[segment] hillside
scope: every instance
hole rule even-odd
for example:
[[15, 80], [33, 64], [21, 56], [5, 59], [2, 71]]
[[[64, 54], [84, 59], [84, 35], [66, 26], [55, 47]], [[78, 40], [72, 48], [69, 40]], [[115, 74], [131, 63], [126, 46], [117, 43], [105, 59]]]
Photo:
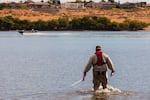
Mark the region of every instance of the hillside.
[[143, 22], [150, 23], [150, 10], [131, 10], [133, 11], [125, 10], [93, 10], [89, 9], [77, 10], [68, 10], [62, 9], [58, 10], [55, 12], [47, 11], [45, 10], [46, 12], [39, 10], [40, 11], [36, 10], [36, 11], [29, 9], [31, 10], [14, 9], [3, 9], [5, 10], [0, 10], [0, 16], [2, 17], [7, 16], [11, 16], [15, 18], [24, 19], [32, 21], [42, 20], [46, 21], [52, 19], [57, 19], [61, 17], [66, 17], [71, 18], [75, 17], [92, 16], [96, 16], [100, 17], [104, 16], [109, 18], [113, 21], [120, 22], [122, 22], [127, 19], [143, 21]]

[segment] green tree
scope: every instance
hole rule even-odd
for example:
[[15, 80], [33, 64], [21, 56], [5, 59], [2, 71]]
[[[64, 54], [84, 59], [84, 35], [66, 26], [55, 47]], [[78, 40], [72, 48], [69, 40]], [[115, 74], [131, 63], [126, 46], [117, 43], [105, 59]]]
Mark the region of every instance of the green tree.
[[112, 22], [110, 28], [110, 30], [116, 31], [120, 31], [121, 30], [120, 25], [120, 24], [116, 22]]
[[58, 20], [59, 26], [58, 24], [58, 29], [65, 30], [69, 28], [70, 26], [68, 18], [59, 18]]
[[0, 10], [4, 9], [6, 6], [6, 4], [4, 3], [0, 3]]
[[[125, 27], [125, 25], [128, 26], [128, 30], [134, 31], [139, 30], [141, 30], [149, 24], [144, 23], [140, 21], [134, 20], [126, 20], [126, 22], [125, 20], [123, 24], [124, 24]], [[124, 28], [124, 29], [125, 29], [126, 28]]]
[[58, 22], [57, 20], [51, 20], [49, 21], [48, 22], [48, 29], [51, 30], [57, 30], [58, 28], [59, 23]]
[[108, 2], [114, 3], [116, 1], [112, 0], [108, 0]]
[[76, 3], [82, 3], [82, 0], [76, 0]]
[[85, 30], [89, 29], [89, 25], [90, 23], [89, 18], [91, 18], [86, 16], [82, 18], [81, 19], [81, 29]]
[[1, 21], [0, 26], [2, 29], [3, 30], [11, 30], [13, 25], [14, 25], [13, 18], [11, 16], [7, 16], [2, 18], [1, 19], [0, 23]]
[[96, 17], [92, 17], [90, 18], [89, 19], [89, 30], [96, 30], [97, 28], [97, 18]]
[[110, 19], [109, 19], [105, 17], [99, 17], [97, 20], [97, 24], [98, 22], [100, 27], [97, 28], [101, 30], [105, 30], [109, 29], [109, 27], [111, 23]]
[[46, 30], [47, 28], [47, 22], [40, 20], [37, 21], [32, 23], [32, 24], [34, 27], [32, 28], [39, 30]]
[[105, 0], [101, 0], [101, 2], [107, 2]]
[[122, 23], [112, 22], [108, 18], [104, 17], [95, 17], [97, 16], [90, 17], [86, 17], [88, 16], [81, 18], [73, 18], [70, 22], [68, 18], [59, 18], [58, 20], [54, 20], [44, 21], [40, 20], [33, 22], [31, 22], [27, 20], [19, 20], [18, 18], [14, 18], [10, 16], [5, 16], [7, 17], [0, 17], [0, 30], [13, 30], [22, 29], [29, 30], [33, 29], [42, 30], [66, 30], [70, 29], [75, 30], [110, 30], [114, 31], [125, 30], [132, 30], [134, 31], [143, 29], [143, 28], [148, 26], [148, 24], [139, 21], [133, 20], [127, 20]]
[[72, 18], [71, 24], [71, 28], [76, 30], [77, 28], [77, 30], [81, 29], [81, 19], [79, 18], [74, 18], [73, 20]]
[[23, 9], [28, 9], [27, 4], [22, 3], [21, 5], [20, 3], [20, 8]]

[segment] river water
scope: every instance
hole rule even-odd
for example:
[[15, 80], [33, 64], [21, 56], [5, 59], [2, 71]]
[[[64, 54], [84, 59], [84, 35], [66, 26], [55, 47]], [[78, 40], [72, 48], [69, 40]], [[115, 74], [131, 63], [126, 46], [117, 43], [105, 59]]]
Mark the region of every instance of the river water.
[[[109, 32], [87, 31], [77, 32], [67, 31], [61, 31], [41, 32], [37, 35], [23, 36], [18, 33], [14, 31], [10, 31], [6, 32], [0, 32], [0, 100], [150, 100], [150, 67], [150, 32]], [[85, 82], [79, 82], [79, 84], [74, 84], [82, 78], [82, 73], [85, 66], [91, 54], [93, 54], [95, 50], [95, 46], [99, 44], [103, 47], [103, 51], [108, 54], [111, 58], [114, 64], [116, 69], [116, 73], [113, 77], [109, 77], [109, 85], [121, 91], [122, 92], [108, 93], [103, 93], [98, 96], [94, 95], [92, 91], [92, 71], [88, 72]]]

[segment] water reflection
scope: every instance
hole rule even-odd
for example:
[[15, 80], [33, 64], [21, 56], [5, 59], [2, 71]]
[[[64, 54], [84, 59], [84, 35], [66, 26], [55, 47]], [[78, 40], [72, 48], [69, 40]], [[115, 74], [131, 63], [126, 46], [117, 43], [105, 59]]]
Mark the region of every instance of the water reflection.
[[109, 95], [107, 93], [103, 93], [101, 94], [94, 94], [91, 99], [92, 100], [109, 100]]
[[[80, 100], [138, 100], [138, 98], [139, 98], [141, 93], [134, 92], [132, 91], [128, 91], [114, 92], [115, 91], [109, 92], [103, 92], [95, 93], [91, 90], [79, 90], [81, 91], [77, 91], [76, 93], [73, 92], [68, 95], [73, 95], [71, 96], [72, 98], [76, 97], [80, 97]], [[146, 97], [145, 97], [143, 98], [148, 98]]]

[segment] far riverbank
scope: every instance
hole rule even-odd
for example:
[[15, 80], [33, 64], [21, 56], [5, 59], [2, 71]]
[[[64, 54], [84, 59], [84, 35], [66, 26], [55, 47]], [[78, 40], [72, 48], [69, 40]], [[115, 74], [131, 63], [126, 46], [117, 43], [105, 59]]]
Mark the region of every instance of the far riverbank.
[[61, 31], [74, 30], [78, 30], [101, 31], [135, 31], [142, 30], [150, 24], [148, 24], [140, 21], [134, 20], [126, 20], [123, 22], [122, 23], [110, 21], [112, 20], [106, 17], [89, 16], [85, 16], [81, 18], [72, 18], [74, 19], [66, 18], [60, 18], [56, 20], [43, 21], [41, 20], [35, 21], [33, 22], [29, 20], [21, 20], [17, 18], [13, 18], [12, 16], [7, 16], [5, 17], [0, 17], [1, 22], [0, 25], [0, 30], [6, 31], [7, 30], [31, 30], [33, 29], [41, 31]]
[[65, 18], [70, 18], [70, 19], [78, 17], [80, 18], [85, 16], [89, 16], [106, 17], [112, 20], [113, 21], [118, 22], [122, 22], [128, 19], [130, 20], [134, 20], [141, 21], [146, 23], [150, 23], [150, 19], [149, 21], [150, 15], [150, 10], [148, 9], [138, 9], [140, 10], [134, 9], [130, 9], [132, 10], [126, 9], [114, 9], [110, 10], [96, 9], [84, 9], [76, 10], [62, 9], [58, 9], [56, 12], [52, 11], [47, 12], [47, 13], [43, 11], [37, 10], [37, 11], [30, 9], [2, 9], [4, 10], [0, 10], [0, 16], [3, 17], [8, 16], [12, 16], [14, 18], [18, 18], [22, 20], [38, 21], [39, 20], [46, 21], [54, 19]]

